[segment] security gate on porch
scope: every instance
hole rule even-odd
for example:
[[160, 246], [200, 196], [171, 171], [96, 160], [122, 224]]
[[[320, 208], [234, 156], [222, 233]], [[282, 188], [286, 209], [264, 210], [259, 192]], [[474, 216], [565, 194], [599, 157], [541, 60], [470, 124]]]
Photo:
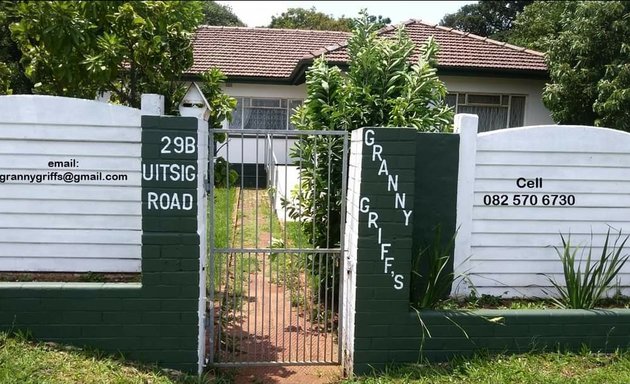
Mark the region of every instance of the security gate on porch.
[[328, 131], [225, 130], [211, 130], [210, 152], [215, 154], [215, 166], [209, 169], [211, 183], [209, 205], [208, 342], [208, 361], [215, 366], [228, 366], [282, 364], [336, 364], [340, 362], [340, 329], [342, 310], [340, 303], [343, 240], [348, 140], [347, 132]]

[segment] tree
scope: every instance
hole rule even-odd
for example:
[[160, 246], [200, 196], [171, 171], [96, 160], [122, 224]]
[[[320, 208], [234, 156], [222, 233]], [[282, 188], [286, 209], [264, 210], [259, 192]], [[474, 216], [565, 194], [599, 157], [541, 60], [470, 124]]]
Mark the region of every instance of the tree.
[[461, 7], [457, 12], [445, 15], [440, 22], [440, 25], [449, 27], [481, 36], [490, 37], [497, 40], [504, 41], [508, 39], [514, 20], [524, 7], [533, 2], [533, 0], [520, 0], [500, 1], [482, 0], [475, 4], [471, 4]]
[[[272, 16], [272, 21], [268, 27], [273, 28], [300, 29], [320, 30], [343, 31], [351, 31], [353, 27], [353, 19], [342, 16], [336, 19], [333, 16], [317, 11], [315, 7], [309, 9], [299, 8], [290, 8], [279, 16]], [[388, 18], [380, 15], [376, 16], [370, 15], [368, 18], [370, 22], [380, 27], [387, 25], [392, 21]]]
[[551, 81], [544, 90], [543, 99], [545, 106], [551, 110], [554, 120], [563, 124], [578, 124], [604, 126], [621, 130], [630, 131], [630, 2], [624, 1], [597, 2], [583, 1], [576, 5], [575, 12], [564, 12], [560, 23], [562, 30], [548, 45], [547, 57]]
[[[431, 37], [422, 47], [419, 61], [414, 63], [409, 62], [416, 46], [401, 28], [392, 38], [379, 37], [377, 33], [378, 26], [369, 22], [367, 13], [362, 13], [348, 42], [349, 70], [345, 76], [338, 67], [330, 67], [323, 57], [316, 59], [306, 75], [307, 96], [302, 106], [296, 110], [290, 121], [300, 130], [337, 130], [350, 131], [362, 127], [414, 127], [420, 131], [444, 132], [451, 129], [454, 111], [445, 104], [446, 86], [438, 79], [435, 68], [438, 46]], [[342, 139], [334, 136], [317, 135], [304, 137], [294, 147], [292, 157], [300, 159], [300, 181], [297, 191], [292, 192], [295, 203], [284, 202], [292, 218], [299, 222], [307, 239], [314, 247], [327, 248], [338, 246], [341, 235], [340, 231], [343, 165], [342, 160]], [[335, 276], [324, 267], [320, 279], [332, 279], [322, 286], [336, 287]], [[311, 262], [317, 262], [317, 257], [311, 257]], [[317, 265], [314, 270], [320, 270]]]
[[16, 21], [11, 26], [12, 37], [22, 53], [21, 62], [29, 79], [35, 84], [34, 91], [38, 93], [86, 98], [94, 98], [98, 92], [111, 91], [116, 102], [134, 107], [139, 107], [141, 93], [161, 93], [167, 97], [167, 108], [173, 105], [169, 98], [182, 87], [177, 83], [178, 78], [192, 63], [191, 35], [202, 19], [201, 3], [194, 1], [132, 1], [112, 2], [89, 1], [79, 2], [62, 1], [58, 2], [19, 2], [15, 8]]
[[573, 17], [578, 1], [557, 1], [549, 2], [537, 1], [525, 7], [522, 12], [518, 14], [515, 21], [509, 37], [509, 43], [544, 52], [546, 52], [550, 44], [563, 29], [562, 21]]
[[0, 0], [0, 94], [14, 93], [19, 94], [30, 93], [33, 85], [25, 75], [25, 71], [20, 62], [22, 55], [17, 45], [11, 36], [9, 25], [16, 21], [13, 12], [17, 0], [8, 1]]
[[242, 27], [246, 25], [233, 13], [231, 6], [228, 6], [219, 4], [214, 1], [203, 1], [203, 24], [215, 26], [238, 26]]

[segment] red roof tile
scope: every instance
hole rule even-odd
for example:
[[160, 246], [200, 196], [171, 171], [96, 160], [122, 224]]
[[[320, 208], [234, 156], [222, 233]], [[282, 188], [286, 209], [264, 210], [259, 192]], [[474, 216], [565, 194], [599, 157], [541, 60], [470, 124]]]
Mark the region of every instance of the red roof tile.
[[344, 43], [350, 34], [344, 32], [256, 28], [201, 26], [197, 31], [193, 46], [194, 64], [188, 72], [192, 74], [198, 74], [205, 71], [211, 67], [218, 67], [229, 77], [245, 77], [279, 79], [288, 80], [300, 60], [309, 52], [337, 43]]
[[[278, 29], [203, 26], [197, 31], [194, 43], [194, 64], [189, 71], [190, 74], [198, 74], [216, 65], [229, 77], [257, 78], [290, 81], [298, 71], [296, 67], [311, 62], [313, 58], [322, 54], [330, 61], [336, 63], [344, 63], [348, 61], [346, 45], [349, 34], [344, 32]], [[448, 28], [425, 23], [417, 20], [410, 20], [404, 24], [406, 31], [418, 47], [432, 35], [441, 47], [438, 56], [438, 68], [452, 68], [473, 70], [525, 72], [545, 73], [547, 69], [542, 53], [504, 43]], [[393, 25], [382, 29], [379, 33], [384, 36], [394, 36], [396, 29]], [[412, 59], [417, 60], [419, 51], [417, 48]]]
[[[440, 48], [438, 55], [438, 68], [462, 68], [494, 70], [531, 71], [539, 71], [543, 72], [547, 70], [543, 53], [519, 47], [487, 38], [449, 28], [427, 23], [417, 20], [409, 20], [403, 24], [407, 33], [416, 44], [416, 48], [412, 60], [417, 60], [419, 53], [419, 46], [427, 40], [429, 36], [433, 36]], [[323, 49], [311, 52], [311, 56], [318, 56], [322, 54], [331, 62], [339, 63], [348, 62], [347, 48], [345, 43], [335, 49]], [[394, 36], [397, 27], [389, 26], [382, 29], [379, 34], [383, 36]]]

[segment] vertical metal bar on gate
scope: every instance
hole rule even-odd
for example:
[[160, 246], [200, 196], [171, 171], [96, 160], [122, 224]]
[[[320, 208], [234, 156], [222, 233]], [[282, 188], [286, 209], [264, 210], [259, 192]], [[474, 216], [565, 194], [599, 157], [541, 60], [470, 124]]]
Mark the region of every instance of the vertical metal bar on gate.
[[[341, 347], [343, 319], [343, 273], [345, 213], [346, 209], [345, 193], [347, 188], [348, 134], [340, 131], [302, 131], [238, 130], [211, 130], [210, 135], [223, 132], [228, 140], [217, 150], [217, 156], [224, 156], [227, 180], [225, 229], [228, 244], [218, 246], [214, 241], [216, 227], [215, 210], [214, 165], [209, 170], [211, 195], [209, 225], [210, 246], [209, 321], [210, 348], [207, 355], [208, 361], [216, 366], [237, 366], [279, 364], [335, 364], [341, 362]], [[341, 190], [339, 239], [333, 239], [332, 212], [332, 192], [339, 193], [333, 184], [333, 173], [337, 178], [339, 155], [341, 155]], [[311, 183], [309, 191], [301, 191], [304, 159], [322, 168], [321, 176], [328, 178], [321, 184]], [[322, 231], [317, 233], [315, 212], [303, 212], [302, 199], [309, 199], [309, 204], [319, 201], [315, 195], [323, 197], [320, 209], [325, 209]], [[329, 149], [315, 158], [305, 158], [302, 149], [305, 142], [322, 139]], [[240, 169], [240, 180], [234, 183], [228, 179], [232, 168]], [[310, 221], [306, 233], [302, 233], [300, 217], [308, 214]], [[302, 244], [302, 236], [316, 240], [315, 234], [321, 235], [320, 244]], [[260, 178], [265, 182], [264, 198], [259, 200]], [[300, 151], [290, 152], [294, 138], [298, 141]], [[296, 219], [286, 205], [292, 205], [298, 221], [293, 225], [289, 219]], [[237, 201], [231, 202], [230, 187], [235, 187]], [[342, 153], [338, 154], [339, 140], [343, 143]], [[280, 231], [276, 238], [284, 243], [274, 242], [274, 233]], [[210, 153], [214, 155], [215, 149], [212, 141]], [[255, 183], [249, 182], [255, 173]], [[218, 270], [218, 284], [214, 278]], [[263, 233], [268, 225], [269, 234]], [[297, 226], [289, 232], [290, 225]]]

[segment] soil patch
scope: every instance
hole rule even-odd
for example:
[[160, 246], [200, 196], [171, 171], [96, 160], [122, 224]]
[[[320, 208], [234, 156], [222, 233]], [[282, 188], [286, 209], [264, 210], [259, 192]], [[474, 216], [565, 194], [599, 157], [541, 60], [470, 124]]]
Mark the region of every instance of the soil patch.
[[[330, 362], [331, 366], [286, 366], [250, 367], [233, 370], [236, 383], [327, 383], [337, 381], [341, 376], [341, 367], [335, 363], [338, 359], [337, 336], [329, 331], [335, 328], [336, 318], [332, 319], [328, 313], [322, 315], [308, 297], [312, 296], [305, 272], [298, 272], [295, 256], [280, 252], [251, 252], [230, 254], [228, 265], [236, 270], [229, 273], [228, 283], [231, 287], [221, 286], [221, 299], [215, 302], [215, 313], [223, 312], [220, 318], [223, 328], [215, 321], [216, 336], [214, 340], [219, 340], [215, 354], [221, 362], [270, 362], [323, 361]], [[235, 246], [249, 248], [269, 248], [273, 237], [281, 237], [278, 224], [270, 223], [267, 192], [245, 189], [240, 191], [237, 213], [233, 217], [235, 221]], [[292, 284], [298, 285], [289, 287], [287, 274], [293, 274]], [[240, 237], [243, 231], [247, 236]]]
[[25, 272], [4, 272], [0, 274], [0, 282], [105, 282], [109, 283], [130, 282], [141, 282], [142, 273], [68, 273], [46, 272], [37, 273]]

